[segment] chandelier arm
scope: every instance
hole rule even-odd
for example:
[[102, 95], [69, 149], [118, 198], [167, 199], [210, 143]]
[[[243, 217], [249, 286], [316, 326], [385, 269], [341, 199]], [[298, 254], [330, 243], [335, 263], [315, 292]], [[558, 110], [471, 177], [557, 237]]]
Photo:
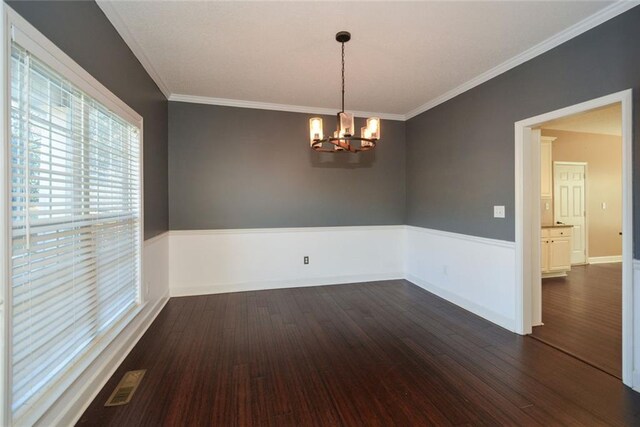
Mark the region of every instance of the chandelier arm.
[[[340, 147], [345, 151], [355, 153], [373, 150], [377, 144], [378, 140], [354, 136], [349, 137], [340, 138], [332, 137], [326, 137], [322, 139], [315, 140], [311, 147], [314, 151], [321, 152], [335, 152], [335, 149], [330, 149], [324, 148], [323, 144], [328, 143]], [[351, 141], [369, 142], [368, 145], [364, 145], [360, 144], [359, 146], [351, 144]]]

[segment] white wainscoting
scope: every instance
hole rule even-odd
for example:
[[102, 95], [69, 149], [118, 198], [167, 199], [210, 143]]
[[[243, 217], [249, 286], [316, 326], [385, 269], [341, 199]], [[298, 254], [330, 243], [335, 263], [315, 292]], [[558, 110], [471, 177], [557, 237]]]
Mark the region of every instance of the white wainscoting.
[[[169, 278], [171, 296], [182, 296], [253, 290], [321, 285], [404, 278], [404, 226], [355, 226], [351, 227], [329, 227], [183, 231], [170, 231], [169, 255], [170, 259]], [[303, 256], [309, 256], [309, 265], [303, 265]]]
[[169, 231], [144, 241], [144, 284], [143, 288], [144, 298], [147, 301], [152, 301], [169, 296], [169, 266], [170, 262], [169, 255]]
[[[633, 318], [633, 334], [630, 345], [632, 346], [633, 350], [632, 383], [632, 388], [640, 393], [640, 316], [632, 314]], [[633, 301], [632, 308], [633, 313], [640, 313], [640, 260], [633, 259], [633, 293], [632, 297]]]
[[131, 320], [104, 349], [94, 361], [90, 363], [78, 379], [73, 382], [36, 424], [40, 426], [66, 426], [75, 425], [85, 410], [136, 344], [168, 301], [169, 290], [168, 281], [169, 250], [169, 232], [160, 235], [145, 241], [143, 247], [144, 283], [142, 292], [147, 294], [140, 311], [135, 314]]
[[455, 304], [511, 331], [515, 331], [515, 243], [511, 242], [477, 237], [410, 226], [406, 226], [406, 278], [413, 283]]

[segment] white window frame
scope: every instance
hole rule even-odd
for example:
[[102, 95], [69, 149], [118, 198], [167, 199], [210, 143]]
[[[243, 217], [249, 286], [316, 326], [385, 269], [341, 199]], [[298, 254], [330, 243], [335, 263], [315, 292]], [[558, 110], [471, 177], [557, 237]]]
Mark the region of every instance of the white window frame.
[[[6, 426], [34, 424], [60, 398], [64, 391], [93, 361], [144, 308], [146, 304], [146, 295], [144, 291], [144, 267], [143, 262], [144, 228], [143, 117], [121, 100], [48, 39], [4, 2], [0, 2], [2, 19], [0, 21], [0, 83], [0, 133], [3, 139], [0, 148], [0, 281], [0, 336], [2, 343], [0, 354], [0, 425]], [[113, 326], [105, 336], [92, 346], [88, 353], [84, 356], [38, 400], [34, 407], [18, 420], [14, 420], [11, 408], [11, 360], [12, 350], [11, 343], [12, 329], [10, 265], [11, 244], [9, 191], [10, 187], [9, 149], [10, 135], [10, 66], [11, 44], [13, 40], [32, 53], [40, 60], [59, 73], [87, 94], [139, 129], [140, 157], [139, 161], [140, 187], [140, 223], [139, 250], [140, 280], [138, 284], [138, 299], [136, 308]]]

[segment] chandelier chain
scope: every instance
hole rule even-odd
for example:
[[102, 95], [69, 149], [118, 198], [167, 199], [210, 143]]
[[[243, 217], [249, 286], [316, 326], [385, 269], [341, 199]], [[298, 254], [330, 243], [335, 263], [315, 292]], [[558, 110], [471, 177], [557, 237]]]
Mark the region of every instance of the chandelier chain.
[[345, 85], [345, 46], [344, 41], [342, 44], [341, 42], [342, 48], [342, 73], [341, 77], [342, 81], [342, 112], [344, 112], [344, 105]]

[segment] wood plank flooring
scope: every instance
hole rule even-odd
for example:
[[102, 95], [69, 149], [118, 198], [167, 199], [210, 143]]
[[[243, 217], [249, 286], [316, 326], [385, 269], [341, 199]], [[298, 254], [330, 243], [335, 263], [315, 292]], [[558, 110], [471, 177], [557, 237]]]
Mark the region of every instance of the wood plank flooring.
[[544, 325], [533, 329], [533, 336], [565, 351], [621, 379], [622, 337], [621, 313], [622, 307], [621, 285], [622, 281], [622, 263], [575, 266], [566, 278], [544, 279], [542, 287], [542, 318]]
[[[515, 335], [451, 304], [403, 280], [356, 284], [173, 298], [80, 419], [79, 426], [321, 426], [578, 425], [639, 425], [640, 396], [609, 375], [534, 339]], [[126, 370], [147, 369], [147, 374], [129, 405], [106, 408], [102, 406]]]

